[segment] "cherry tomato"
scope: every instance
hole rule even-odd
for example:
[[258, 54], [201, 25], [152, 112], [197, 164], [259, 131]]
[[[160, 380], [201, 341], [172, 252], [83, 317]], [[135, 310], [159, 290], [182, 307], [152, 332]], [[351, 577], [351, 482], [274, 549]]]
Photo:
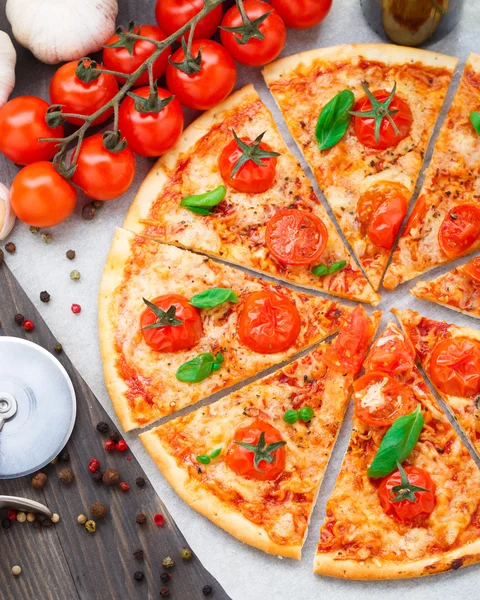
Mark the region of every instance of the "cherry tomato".
[[480, 283], [480, 257], [477, 257], [460, 267], [461, 271], [475, 281]]
[[[241, 34], [231, 32], [221, 29], [220, 35], [222, 43], [235, 60], [246, 65], [255, 66], [265, 65], [275, 59], [283, 49], [286, 39], [286, 28], [279, 14], [268, 4], [260, 0], [246, 0], [243, 5], [247, 15], [252, 21], [261, 17], [266, 13], [270, 12], [269, 16], [261, 23], [258, 29], [265, 38], [261, 39], [252, 37], [245, 43], [239, 43], [242, 39]], [[222, 21], [222, 27], [237, 27], [243, 24], [242, 16], [236, 4], [228, 10]]]
[[[85, 115], [91, 115], [101, 108], [115, 96], [118, 91], [118, 85], [114, 76], [110, 74], [102, 74], [97, 78], [89, 83], [85, 83], [76, 76], [78, 61], [71, 61], [60, 67], [55, 73], [50, 82], [50, 96], [52, 103], [62, 105], [62, 112]], [[105, 121], [113, 114], [113, 108], [106, 111], [93, 122], [97, 125]], [[84, 119], [71, 117], [66, 120], [74, 125], [83, 125]]]
[[378, 490], [378, 495], [381, 506], [386, 514], [394, 517], [403, 522], [407, 522], [411, 521], [418, 516], [427, 516], [433, 512], [436, 502], [435, 494], [436, 486], [429, 474], [423, 469], [407, 465], [404, 469], [410, 484], [425, 488], [429, 491], [420, 491], [414, 492], [417, 502], [412, 502], [407, 499], [394, 502], [392, 496], [396, 495], [391, 490], [392, 488], [401, 484], [401, 476], [399, 471], [397, 470], [383, 480]]
[[328, 347], [323, 356], [325, 362], [332, 368], [343, 372], [358, 373], [361, 368], [370, 342], [373, 335], [373, 327], [368, 318], [362, 306], [357, 306], [350, 314], [335, 341]]
[[[164, 153], [174, 146], [183, 131], [184, 119], [182, 108], [175, 97], [160, 112], [144, 113], [138, 112], [135, 108], [135, 101], [127, 96], [121, 103], [119, 113], [119, 129], [125, 137], [131, 150], [143, 156], [158, 156]], [[149, 86], [135, 89], [135, 94], [148, 99], [150, 92]], [[160, 99], [170, 98], [172, 94], [166, 89], [158, 88], [158, 95]]]
[[[229, 53], [221, 45], [214, 41], [206, 39], [193, 41], [191, 50], [193, 57], [197, 57], [201, 48], [201, 70], [189, 76], [169, 63], [166, 70], [167, 86], [176, 97], [181, 104], [189, 108], [199, 110], [206, 110], [216, 105], [225, 99], [233, 89], [236, 78], [236, 70], [235, 63]], [[185, 56], [183, 48], [179, 48], [169, 59], [173, 62], [182, 62]]]
[[407, 211], [409, 193], [406, 187], [401, 184], [394, 182], [379, 181], [370, 186], [360, 197], [357, 206], [357, 214], [363, 230], [374, 245], [384, 249], [390, 250], [393, 246], [402, 223]]
[[123, 194], [130, 186], [133, 180], [135, 172], [135, 159], [133, 153], [128, 147], [121, 151], [114, 153], [105, 148], [102, 141], [102, 134], [96, 134], [83, 141], [77, 160], [77, 167], [72, 178], [73, 182], [81, 188], [90, 198], [103, 201], [111, 200]]
[[[203, 335], [203, 326], [199, 310], [191, 305], [186, 297], [178, 294], [165, 294], [154, 299], [152, 303], [159, 307], [165, 312], [173, 305], [176, 309], [175, 318], [184, 321], [182, 325], [148, 329], [141, 329], [145, 342], [153, 349], [160, 352], [174, 352], [189, 349], [193, 347]], [[157, 317], [150, 308], [146, 308], [143, 312], [140, 318], [140, 327], [143, 328], [157, 322]]]
[[280, 262], [291, 265], [305, 265], [310, 264], [318, 259], [325, 249], [328, 238], [328, 231], [322, 220], [312, 213], [295, 209], [281, 209], [267, 222], [266, 231], [266, 243], [271, 254]]
[[[155, 45], [150, 42], [143, 40], [136, 40], [134, 44], [132, 54], [124, 47], [104, 48], [103, 53], [103, 62], [106, 69], [117, 71], [127, 74], [131, 74], [139, 68], [151, 55], [156, 49]], [[161, 29], [152, 25], [144, 25], [135, 27], [134, 33], [147, 37], [157, 41], [163, 41], [167, 37]], [[153, 63], [153, 76], [154, 80], [159, 79], [165, 72], [168, 61], [168, 57], [171, 53], [171, 46], [168, 46]], [[135, 86], [147, 85], [149, 81], [148, 69], [135, 81]], [[107, 46], [116, 42], [120, 37], [115, 33], [106, 43]], [[121, 84], [125, 83], [126, 77], [116, 76], [117, 81]]]
[[441, 341], [433, 349], [430, 365], [430, 376], [435, 386], [443, 393], [454, 396], [467, 397], [473, 397], [480, 393], [480, 341], [460, 337]]
[[[203, 0], [157, 0], [155, 11], [157, 23], [168, 36], [173, 34], [200, 12], [204, 5]], [[222, 5], [219, 5], [202, 18], [196, 25], [194, 33], [194, 39], [205, 39], [213, 36], [221, 22], [223, 11]], [[188, 37], [188, 30], [185, 36]]]
[[17, 217], [28, 225], [36, 227], [49, 227], [59, 224], [68, 218], [75, 208], [77, 195], [74, 187], [56, 171], [52, 163], [45, 161], [39, 161], [26, 166], [17, 174], [12, 183], [10, 200], [12, 208]]
[[272, 425], [257, 418], [251, 425], [239, 428], [235, 431], [234, 440], [230, 445], [227, 451], [225, 459], [226, 465], [238, 475], [263, 481], [276, 479], [282, 472], [285, 466], [285, 447], [283, 446], [270, 453], [274, 458], [272, 463], [262, 460], [258, 464], [258, 471], [254, 465], [254, 453], [234, 442], [240, 442], [254, 445], [258, 445], [260, 439], [260, 435], [264, 432], [264, 439], [266, 444], [270, 444], [283, 441], [280, 432]]
[[445, 218], [440, 227], [438, 234], [438, 241], [443, 252], [450, 258], [454, 258], [466, 252], [480, 237], [480, 206], [469, 204], [463, 204], [451, 208]]
[[364, 365], [366, 371], [379, 371], [394, 375], [400, 374], [409, 371], [413, 368], [415, 361], [415, 352], [412, 345], [396, 327], [389, 327], [378, 339], [371, 351]]
[[415, 229], [420, 226], [422, 220], [425, 216], [426, 212], [426, 197], [423, 195], [419, 196], [408, 219], [404, 230], [402, 233], [402, 237], [405, 236], [410, 235], [413, 229]]
[[286, 350], [292, 346], [296, 340], [301, 328], [301, 321], [299, 313], [295, 305], [287, 298], [276, 292], [270, 291], [251, 292], [244, 303], [238, 318], [237, 331], [241, 342], [254, 351], [265, 354], [272, 354]]
[[270, 4], [280, 15], [287, 27], [298, 29], [305, 29], [313, 27], [317, 25], [324, 20], [330, 10], [332, 4], [332, 0], [270, 0]]
[[[392, 111], [399, 111], [391, 117], [400, 132], [397, 135], [389, 120], [384, 116], [380, 128], [380, 134], [378, 142], [375, 138], [374, 129], [375, 123], [375, 119], [370, 117], [363, 117], [355, 116], [355, 132], [359, 141], [366, 146], [377, 149], [385, 149], [396, 145], [409, 134], [413, 120], [413, 116], [409, 107], [402, 99], [395, 95], [392, 100], [388, 108]], [[362, 111], [364, 112], [372, 110], [372, 105], [370, 100], [366, 95], [355, 103], [353, 111]], [[391, 92], [384, 90], [373, 91], [373, 96], [381, 102], [385, 102]]]
[[[219, 158], [219, 170], [224, 180], [229, 186], [238, 191], [246, 193], [261, 193], [267, 191], [272, 185], [275, 179], [276, 172], [277, 158], [273, 157], [261, 158], [262, 166], [256, 164], [253, 160], [249, 160], [242, 165], [232, 179], [232, 172], [235, 166], [242, 156], [243, 152], [234, 138], [230, 143], [225, 146]], [[259, 149], [271, 152], [272, 148], [264, 142], [260, 142]], [[240, 139], [249, 146], [254, 142], [249, 138], [244, 137]]]
[[21, 96], [8, 101], [0, 110], [0, 150], [8, 159], [17, 164], [24, 165], [53, 158], [58, 150], [54, 142], [39, 142], [37, 138], [56, 138], [63, 137], [64, 131], [61, 125], [55, 128], [50, 128], [47, 124], [45, 119], [48, 103], [42, 99], [32, 96]]

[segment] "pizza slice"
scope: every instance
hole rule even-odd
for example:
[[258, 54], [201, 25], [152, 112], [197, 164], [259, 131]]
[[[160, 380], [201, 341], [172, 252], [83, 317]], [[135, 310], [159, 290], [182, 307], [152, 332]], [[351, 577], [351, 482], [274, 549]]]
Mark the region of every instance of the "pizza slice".
[[373, 345], [365, 362], [365, 374], [354, 382], [354, 413], [352, 434], [335, 487], [326, 505], [326, 517], [320, 532], [320, 540], [314, 562], [314, 573], [352, 579], [395, 579], [422, 576], [465, 566], [480, 561], [480, 472], [468, 451], [432, 395], [414, 363], [414, 349], [396, 325], [389, 324]]
[[174, 149], [161, 157], [140, 188], [124, 223], [125, 228], [160, 241], [185, 247], [295, 284], [350, 299], [377, 305], [379, 298], [348, 252], [336, 229], [296, 159], [283, 140], [270, 113], [251, 84], [233, 94], [229, 99], [202, 115], [187, 129]]
[[323, 48], [290, 56], [264, 67], [264, 77], [281, 110], [292, 135], [310, 166], [343, 232], [374, 288], [378, 288], [415, 187], [426, 149], [450, 82], [457, 59], [428, 51], [385, 44], [361, 44]]
[[464, 313], [473, 317], [480, 318], [480, 257], [477, 257], [462, 265], [431, 281], [419, 281], [410, 292], [417, 298], [430, 301]]
[[99, 329], [106, 385], [122, 426], [126, 431], [152, 422], [279, 363], [335, 332], [352, 310], [334, 301], [290, 290], [280, 285], [253, 277], [237, 269], [213, 261], [204, 256], [117, 229], [103, 275], [99, 299]]
[[402, 282], [409, 280], [436, 266], [446, 263], [478, 249], [480, 245], [480, 127], [474, 116], [480, 109], [480, 56], [471, 54], [468, 59], [457, 91], [446, 119], [441, 128], [430, 164], [426, 172], [424, 183], [384, 278], [384, 288], [393, 289]]
[[480, 332], [475, 329], [455, 325], [426, 318], [411, 310], [392, 310], [400, 322], [405, 333], [415, 348], [419, 360], [428, 378], [480, 456]]
[[270, 375], [247, 386], [214, 403], [178, 418], [140, 435], [141, 440], [164, 476], [187, 504], [241, 541], [273, 554], [299, 559], [310, 517], [327, 464], [343, 419], [355, 374], [359, 371], [381, 315], [377, 311], [368, 319], [360, 306], [353, 311], [336, 339], [330, 344], [324, 343], [312, 352]]

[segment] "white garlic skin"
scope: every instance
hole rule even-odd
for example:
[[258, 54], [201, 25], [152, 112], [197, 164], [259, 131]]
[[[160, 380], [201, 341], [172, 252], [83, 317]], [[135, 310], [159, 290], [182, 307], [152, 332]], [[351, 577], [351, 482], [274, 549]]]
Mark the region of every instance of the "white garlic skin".
[[13, 228], [15, 223], [15, 215], [11, 207], [10, 202], [10, 193], [7, 187], [0, 183], [0, 240], [4, 240], [9, 235]]
[[118, 11], [118, 0], [7, 0], [6, 9], [7, 17], [12, 27], [13, 34], [16, 40], [31, 51], [37, 59], [48, 64], [55, 64], [65, 61], [77, 60], [101, 49], [115, 31], [115, 22]]
[[7, 33], [0, 31], [0, 107], [4, 105], [7, 101], [9, 96], [13, 89], [15, 84], [15, 76], [16, 54], [13, 44]]

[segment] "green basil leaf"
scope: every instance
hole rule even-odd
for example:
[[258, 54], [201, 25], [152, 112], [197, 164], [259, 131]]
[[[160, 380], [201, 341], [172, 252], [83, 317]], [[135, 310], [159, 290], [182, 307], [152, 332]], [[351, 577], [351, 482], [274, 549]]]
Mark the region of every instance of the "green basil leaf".
[[402, 463], [411, 453], [419, 438], [424, 422], [420, 404], [418, 404], [416, 409], [411, 413], [403, 416], [396, 419], [383, 438], [379, 448], [375, 457], [367, 472], [370, 477], [375, 478], [384, 477], [394, 471], [397, 467], [397, 462]]
[[349, 90], [343, 90], [331, 99], [322, 109], [319, 116], [316, 127], [316, 137], [318, 144], [320, 150], [324, 150], [332, 147], [338, 143], [345, 134], [350, 123], [351, 117], [349, 112], [353, 106], [355, 100], [353, 92]]
[[474, 128], [477, 133], [480, 134], [480, 112], [471, 112], [470, 115], [470, 121]]
[[196, 207], [190, 206], [192, 207], [186, 207], [187, 209], [196, 214], [203, 215], [210, 215], [214, 212], [207, 208]]
[[230, 289], [224, 288], [212, 288], [193, 296], [188, 303], [198, 308], [212, 308], [227, 302], [238, 303], [238, 298], [234, 292]]
[[211, 208], [217, 206], [224, 198], [226, 194], [226, 187], [222, 185], [214, 189], [203, 194], [187, 196], [181, 200], [180, 205], [181, 206], [197, 214], [206, 215], [212, 214]]
[[328, 269], [328, 274], [331, 274], [339, 271], [343, 269], [346, 265], [347, 264], [345, 260], [344, 260], [332, 263]]
[[223, 355], [218, 352], [215, 358], [211, 353], [203, 353], [181, 365], [177, 370], [176, 377], [180, 382], [192, 383], [201, 382], [212, 374], [212, 372], [217, 371], [220, 367], [224, 359]]
[[222, 447], [218, 447], [220, 448], [217, 448], [213, 451], [209, 455], [211, 459], [213, 459], [217, 458], [220, 454], [222, 450]]
[[319, 276], [323, 276], [328, 274], [329, 270], [327, 266], [323, 264], [322, 264], [315, 266], [311, 271], [313, 275]]

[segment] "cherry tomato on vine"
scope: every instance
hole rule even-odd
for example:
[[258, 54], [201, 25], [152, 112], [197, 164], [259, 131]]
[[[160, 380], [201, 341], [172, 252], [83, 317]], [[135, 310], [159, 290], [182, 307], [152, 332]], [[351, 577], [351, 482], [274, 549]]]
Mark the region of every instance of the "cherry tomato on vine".
[[423, 469], [412, 466], [406, 466], [404, 468], [409, 484], [424, 488], [428, 491], [418, 491], [414, 492], [415, 502], [406, 499], [394, 502], [395, 493], [391, 491], [393, 487], [398, 486], [402, 483], [400, 472], [397, 470], [383, 480], [377, 492], [381, 506], [386, 514], [395, 517], [403, 522], [409, 522], [419, 515], [423, 516], [427, 516], [433, 512], [436, 502], [435, 494], [436, 486], [429, 474]]
[[[216, 105], [225, 99], [233, 89], [236, 78], [236, 69], [235, 62], [223, 46], [212, 40], [203, 39], [193, 41], [191, 49], [193, 58], [197, 58], [201, 48], [201, 55], [200, 70], [189, 75], [170, 64], [167, 67], [166, 75], [168, 88], [176, 97], [181, 104], [189, 108], [199, 110], [206, 110]], [[184, 48], [179, 48], [169, 59], [174, 63], [182, 63], [185, 58]]]
[[480, 282], [480, 257], [476, 257], [461, 267], [458, 268], [465, 274], [476, 282]]
[[67, 219], [75, 208], [77, 194], [75, 188], [57, 172], [51, 162], [39, 161], [26, 166], [17, 174], [12, 183], [10, 200], [12, 208], [18, 218], [30, 226], [41, 227], [48, 227], [56, 225]]
[[62, 125], [52, 128], [48, 126], [45, 119], [48, 103], [42, 99], [32, 96], [20, 96], [9, 101], [0, 108], [0, 150], [8, 159], [17, 164], [24, 165], [39, 161], [50, 160], [58, 150], [54, 142], [39, 142], [37, 138], [61, 138], [65, 134]]
[[[204, 6], [203, 0], [157, 0], [155, 11], [157, 23], [168, 36], [173, 34], [201, 11]], [[202, 18], [195, 27], [194, 35], [194, 39], [205, 39], [213, 36], [221, 22], [223, 11], [222, 5], [219, 5]], [[185, 36], [188, 37], [188, 30]]]
[[[182, 108], [175, 97], [158, 112], [139, 112], [135, 107], [135, 101], [128, 95], [121, 103], [119, 111], [119, 129], [125, 137], [131, 150], [143, 156], [159, 156], [172, 148], [179, 138], [183, 130], [184, 118]], [[151, 95], [149, 86], [135, 89], [135, 94], [146, 99]], [[173, 95], [166, 89], [158, 88], [158, 96], [162, 101], [169, 98]]]
[[450, 258], [454, 258], [466, 252], [480, 237], [480, 206], [469, 204], [462, 204], [451, 208], [441, 224], [438, 233], [438, 241], [443, 252]]
[[439, 390], [445, 394], [462, 397], [474, 397], [480, 393], [480, 341], [466, 338], [454, 338], [440, 341], [433, 350], [430, 365], [430, 375], [433, 383]]
[[118, 152], [114, 152], [105, 148], [102, 134], [96, 134], [83, 141], [77, 160], [77, 167], [72, 178], [73, 182], [77, 185], [92, 199], [104, 201], [111, 200], [118, 197], [126, 191], [132, 183], [135, 172], [135, 159], [132, 151], [128, 146]]
[[[155, 45], [150, 42], [143, 40], [135, 40], [131, 55], [126, 47], [103, 48], [103, 62], [106, 69], [122, 72], [126, 74], [131, 74], [139, 68], [151, 55], [156, 49]], [[163, 41], [167, 37], [161, 29], [152, 25], [142, 25], [134, 28], [134, 33], [150, 38], [157, 41]], [[164, 75], [168, 61], [168, 57], [171, 53], [171, 46], [168, 46], [154, 62], [152, 68], [154, 81]], [[149, 84], [149, 75], [147, 69], [136, 81], [134, 85], [138, 86]], [[110, 38], [106, 44], [107, 46], [117, 42], [120, 39], [117, 33]], [[117, 81], [121, 84], [125, 82], [125, 77], [116, 76]]]
[[[279, 14], [268, 4], [260, 0], [245, 0], [244, 5], [245, 12], [252, 22], [267, 13], [271, 13], [258, 27], [258, 31], [263, 35], [263, 39], [252, 37], [245, 43], [240, 43], [244, 38], [241, 33], [233, 32], [222, 29], [220, 34], [222, 43], [235, 60], [244, 64], [252, 66], [260, 66], [269, 63], [279, 55], [285, 45], [286, 37], [286, 28]], [[237, 6], [233, 6], [227, 12], [222, 21], [222, 27], [240, 27], [243, 23], [242, 16]]]
[[305, 29], [313, 27], [317, 25], [324, 20], [330, 10], [332, 4], [332, 0], [270, 0], [270, 4], [280, 15], [287, 27], [298, 29]]

